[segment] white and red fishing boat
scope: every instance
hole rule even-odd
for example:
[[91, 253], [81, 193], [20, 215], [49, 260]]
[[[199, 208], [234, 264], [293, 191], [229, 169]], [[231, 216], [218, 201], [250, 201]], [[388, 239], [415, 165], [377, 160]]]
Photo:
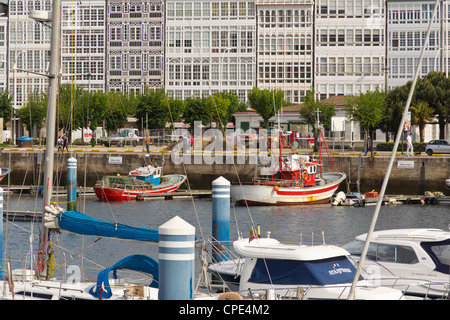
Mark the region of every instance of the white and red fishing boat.
[[281, 133], [279, 136], [279, 152], [278, 163], [275, 170], [273, 170], [273, 174], [254, 178], [250, 184], [232, 185], [230, 190], [231, 196], [234, 202], [239, 205], [295, 205], [327, 203], [335, 192], [341, 183], [346, 177], [345, 173], [337, 171], [330, 154], [321, 130], [319, 130], [319, 150], [323, 148], [327, 150], [331, 165], [334, 171], [322, 173], [322, 156], [320, 151], [319, 154], [319, 159], [313, 159], [308, 155], [291, 154], [284, 158], [282, 154], [283, 143]]
[[1, 181], [9, 174], [11, 170], [8, 168], [0, 168], [0, 181]]
[[135, 171], [132, 175], [131, 171], [129, 176], [105, 176], [94, 185], [93, 189], [97, 196], [101, 200], [115, 201], [132, 200], [140, 200], [148, 195], [158, 193], [169, 193], [174, 192], [185, 182], [187, 178], [185, 175], [177, 174], [163, 176], [159, 177], [151, 182], [147, 182], [137, 178]]

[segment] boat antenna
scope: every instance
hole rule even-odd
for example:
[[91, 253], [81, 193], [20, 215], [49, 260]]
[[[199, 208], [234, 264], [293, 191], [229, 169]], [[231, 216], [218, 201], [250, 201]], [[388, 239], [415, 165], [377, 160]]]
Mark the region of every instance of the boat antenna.
[[398, 130], [390, 159], [381, 188], [374, 213], [361, 256], [359, 264], [355, 274], [349, 294], [348, 299], [353, 301], [355, 298], [355, 291], [356, 283], [358, 282], [362, 267], [364, 264], [370, 241], [378, 216], [389, 178], [392, 169], [400, 139], [403, 128], [406, 121], [408, 111], [412, 98], [420, 70], [425, 51], [427, 47], [434, 19], [435, 19], [437, 10], [440, 0], [435, 0], [433, 13], [428, 28], [426, 36], [419, 60], [407, 100]]

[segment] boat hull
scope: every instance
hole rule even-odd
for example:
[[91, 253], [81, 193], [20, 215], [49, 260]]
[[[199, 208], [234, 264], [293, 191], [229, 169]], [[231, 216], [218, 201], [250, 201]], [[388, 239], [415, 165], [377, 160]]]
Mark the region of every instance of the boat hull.
[[270, 185], [232, 185], [230, 191], [233, 201], [238, 205], [262, 206], [263, 205], [306, 205], [313, 204], [328, 203], [342, 181], [344, 181], [346, 177], [345, 173], [324, 173], [323, 178], [326, 182], [325, 184], [311, 187], [277, 187]]
[[170, 179], [173, 183], [162, 184], [151, 189], [139, 190], [134, 190], [121, 188], [117, 188], [96, 186], [93, 188], [95, 193], [99, 200], [110, 201], [131, 201], [136, 200], [139, 195], [144, 197], [148, 195], [160, 193], [171, 193], [176, 191], [186, 180], [186, 176], [182, 175], [170, 175], [165, 177]]

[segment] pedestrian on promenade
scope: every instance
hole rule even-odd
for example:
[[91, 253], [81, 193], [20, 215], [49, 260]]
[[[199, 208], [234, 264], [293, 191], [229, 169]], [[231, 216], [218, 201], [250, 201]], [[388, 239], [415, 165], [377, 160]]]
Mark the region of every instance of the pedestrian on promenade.
[[62, 151], [63, 145], [63, 140], [61, 136], [58, 138], [57, 145], [58, 149], [56, 150], [61, 151]]
[[407, 138], [407, 149], [406, 153], [408, 157], [412, 157], [413, 156], [414, 148], [413, 150], [412, 137], [412, 133], [410, 133]]
[[364, 156], [366, 156], [369, 150], [372, 155], [373, 148], [373, 145], [372, 140], [369, 134], [367, 141], [366, 149], [365, 152]]
[[63, 146], [62, 151], [64, 151], [64, 149], [68, 149], [66, 150], [69, 151], [68, 148], [68, 139], [66, 135], [63, 135]]
[[149, 153], [150, 142], [151, 142], [149, 135], [147, 134], [145, 138], [146, 148], [147, 153]]

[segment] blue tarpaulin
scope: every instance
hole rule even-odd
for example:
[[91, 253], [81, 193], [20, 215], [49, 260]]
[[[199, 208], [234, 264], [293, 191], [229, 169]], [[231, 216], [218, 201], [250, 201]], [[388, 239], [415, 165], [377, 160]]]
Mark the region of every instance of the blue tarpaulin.
[[107, 268], [99, 272], [97, 279], [97, 284], [88, 291], [93, 296], [97, 298], [107, 299], [111, 297], [112, 293], [111, 288], [109, 282], [109, 272], [113, 270], [113, 277], [117, 280], [117, 269], [125, 269], [143, 272], [153, 276], [153, 281], [149, 286], [154, 288], [158, 288], [159, 274], [158, 270], [159, 266], [158, 262], [152, 258], [144, 255], [131, 255], [121, 260], [109, 268]]
[[356, 269], [346, 257], [341, 257], [335, 257], [328, 259], [313, 261], [284, 260], [268, 259], [258, 259], [249, 281], [249, 282], [262, 283], [281, 285], [324, 285], [348, 283], [352, 283]]
[[116, 223], [106, 222], [93, 218], [73, 210], [70, 210], [57, 215], [59, 227], [63, 230], [79, 234], [98, 236], [103, 237], [124, 239], [142, 241], [157, 242], [159, 241], [158, 230], [149, 229], [132, 227], [125, 225]]

